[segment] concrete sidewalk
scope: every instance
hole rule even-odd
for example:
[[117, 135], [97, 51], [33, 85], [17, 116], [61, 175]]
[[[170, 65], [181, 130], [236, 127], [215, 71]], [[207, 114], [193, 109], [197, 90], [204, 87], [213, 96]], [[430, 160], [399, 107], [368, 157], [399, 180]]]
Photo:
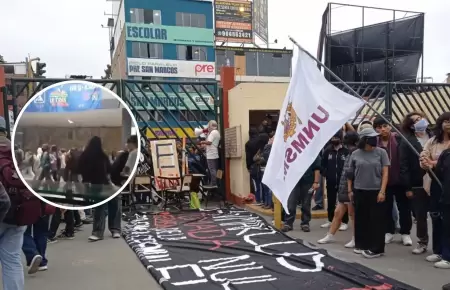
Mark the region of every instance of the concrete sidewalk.
[[93, 242], [88, 242], [88, 236], [91, 234], [92, 225], [85, 225], [83, 231], [76, 233], [75, 240], [64, 240], [48, 246], [49, 271], [43, 272], [39, 272], [33, 275], [29, 275], [25, 274], [25, 290], [88, 290], [92, 289], [99, 290], [148, 289], [162, 289], [159, 285], [146, 270], [138, 259], [135, 254], [128, 246], [123, 239], [112, 239], [109, 235], [103, 241]]

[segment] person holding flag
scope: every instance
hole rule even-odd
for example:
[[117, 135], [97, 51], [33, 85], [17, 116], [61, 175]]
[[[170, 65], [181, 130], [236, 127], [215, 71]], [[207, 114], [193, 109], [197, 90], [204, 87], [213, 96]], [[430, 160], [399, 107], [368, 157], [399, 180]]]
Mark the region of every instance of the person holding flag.
[[[295, 214], [292, 207], [288, 206], [290, 196], [302, 177], [310, 170], [313, 163], [317, 161], [320, 151], [331, 138], [348, 120], [354, 116], [364, 103], [362, 99], [347, 94], [328, 82], [317, 67], [315, 61], [309, 53], [301, 50], [298, 45], [294, 48], [293, 71], [291, 81], [280, 114], [280, 118], [270, 156], [264, 174], [263, 181], [280, 201], [288, 216]], [[319, 180], [311, 180], [314, 182]]]

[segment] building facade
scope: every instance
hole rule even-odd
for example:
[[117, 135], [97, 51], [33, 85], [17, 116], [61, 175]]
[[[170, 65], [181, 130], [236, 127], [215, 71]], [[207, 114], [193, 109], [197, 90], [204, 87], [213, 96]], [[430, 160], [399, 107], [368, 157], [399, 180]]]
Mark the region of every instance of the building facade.
[[[113, 78], [124, 78], [136, 80], [167, 81], [179, 81], [191, 84], [197, 82], [212, 80], [216, 79], [212, 2], [192, 0], [154, 0], [150, 1], [136, 0], [113, 1], [113, 12], [115, 19], [115, 26], [111, 43], [113, 54], [112, 72]], [[210, 98], [208, 91], [215, 93], [215, 87], [207, 88], [200, 86], [171, 86], [154, 84], [150, 86], [143, 84], [136, 84], [134, 94], [129, 96], [133, 104], [147, 120], [151, 127], [160, 127], [154, 122], [164, 122], [171, 127], [180, 126], [189, 127], [186, 121], [187, 110], [180, 110], [178, 106], [171, 106], [170, 98], [181, 98], [189, 108], [197, 121], [205, 123], [213, 116], [209, 109], [199, 106], [204, 101], [190, 105], [192, 97], [204, 97], [207, 102]], [[206, 109], [203, 113], [194, 112], [200, 110]], [[187, 94], [193, 93], [190, 99]]]
[[193, 128], [207, 123], [209, 119], [214, 119], [214, 100], [217, 95], [217, 86], [195, 86], [195, 82], [220, 81], [220, 68], [224, 66], [235, 66], [236, 82], [288, 82], [291, 74], [292, 50], [250, 48], [234, 46], [230, 47], [223, 43], [216, 45], [214, 33], [214, 9], [212, 0], [123, 0], [112, 2], [115, 27], [112, 34], [111, 47], [113, 52], [112, 77], [141, 81], [179, 81], [187, 84], [182, 86], [176, 85], [135, 83], [134, 92], [126, 92], [133, 105], [157, 134], [148, 131], [147, 136], [151, 138], [162, 137], [164, 132], [170, 136], [194, 135]]

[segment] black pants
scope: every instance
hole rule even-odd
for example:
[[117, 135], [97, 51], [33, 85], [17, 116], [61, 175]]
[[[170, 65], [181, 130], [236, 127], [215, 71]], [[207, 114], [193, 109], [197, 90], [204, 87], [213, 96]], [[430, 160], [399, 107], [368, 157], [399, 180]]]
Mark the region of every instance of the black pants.
[[299, 182], [294, 188], [288, 200], [288, 209], [290, 214], [284, 214], [284, 221], [287, 226], [293, 227], [294, 222], [296, 218], [296, 212], [297, 206], [300, 201], [301, 204], [301, 213], [302, 211], [301, 220], [301, 225], [309, 225], [311, 218], [311, 209], [312, 193], [310, 190], [313, 184], [303, 184]]
[[[327, 204], [328, 220], [331, 223], [334, 217], [334, 213], [336, 208], [338, 189], [338, 185], [331, 184], [327, 184], [327, 196], [328, 206]], [[342, 219], [342, 223], [348, 224], [349, 220], [348, 213], [346, 212], [343, 217]]]
[[[64, 220], [66, 224], [65, 230], [67, 234], [74, 234], [74, 229], [75, 223], [74, 212], [77, 212], [78, 216], [78, 218], [80, 217], [78, 212], [77, 211], [67, 210], [64, 215]], [[52, 218], [52, 220], [50, 226], [50, 232], [49, 237], [52, 238], [56, 238], [58, 229], [61, 222], [61, 209], [57, 208], [55, 213]], [[81, 223], [81, 218], [80, 221]]]
[[385, 247], [385, 224], [386, 202], [377, 203], [377, 197], [380, 190], [362, 190], [354, 189], [355, 215], [355, 248], [362, 250], [369, 250], [377, 254], [384, 253]]
[[396, 228], [395, 222], [393, 216], [394, 196], [397, 203], [399, 214], [400, 230], [400, 234], [405, 235], [409, 235], [412, 227], [412, 218], [410, 201], [406, 195], [405, 191], [402, 187], [396, 186], [388, 186], [386, 190], [386, 216], [387, 220], [386, 233], [395, 234]]
[[447, 261], [450, 261], [450, 205], [443, 205], [442, 212], [441, 210], [442, 216], [442, 243], [441, 248], [442, 246], [441, 254], [443, 259]]
[[429, 241], [428, 228], [428, 214], [429, 210], [430, 198], [426, 191], [422, 188], [413, 189], [414, 196], [412, 202], [415, 214], [418, 243], [422, 245], [427, 246]]

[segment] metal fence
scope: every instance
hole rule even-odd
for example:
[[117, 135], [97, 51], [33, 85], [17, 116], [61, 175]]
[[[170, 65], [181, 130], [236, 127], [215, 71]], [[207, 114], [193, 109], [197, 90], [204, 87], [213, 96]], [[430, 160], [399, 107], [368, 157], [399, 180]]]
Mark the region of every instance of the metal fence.
[[[441, 84], [437, 83], [432, 84], [428, 83], [383, 83], [377, 82], [375, 83], [348, 83], [350, 87], [363, 97], [376, 111], [371, 110], [367, 105], [360, 109], [360, 110], [351, 123], [358, 123], [363, 119], [371, 119], [378, 114], [382, 114], [391, 119], [394, 124], [400, 124], [405, 116], [410, 112], [416, 111], [424, 113], [433, 125], [442, 113], [450, 111], [450, 84], [444, 83]], [[348, 93], [351, 93], [341, 83], [334, 83], [335, 86]]]
[[[114, 92], [128, 105], [139, 124], [142, 146], [141, 166], [139, 170], [143, 173], [151, 169], [144, 165], [143, 159], [150, 158], [148, 145], [150, 139], [175, 139], [180, 142], [184, 138], [194, 147], [199, 150], [194, 133], [195, 128], [206, 126], [208, 120], [216, 120], [222, 127], [221, 104], [220, 92], [216, 81], [204, 82], [153, 81], [137, 80], [103, 80], [89, 79], [88, 81], [104, 86]], [[4, 94], [4, 111], [6, 115], [11, 107], [16, 121], [19, 110], [16, 99], [26, 91], [28, 99], [32, 97], [42, 90], [51, 85], [64, 81], [69, 79], [29, 79], [11, 78], [6, 87], [0, 88]], [[10, 132], [9, 118], [5, 118], [7, 122], [7, 132]]]

